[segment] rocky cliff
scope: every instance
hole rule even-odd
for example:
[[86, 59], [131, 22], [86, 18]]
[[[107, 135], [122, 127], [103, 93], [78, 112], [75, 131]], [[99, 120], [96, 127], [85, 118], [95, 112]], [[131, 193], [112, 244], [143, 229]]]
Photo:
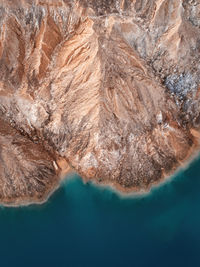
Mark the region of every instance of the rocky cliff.
[[61, 173], [63, 166], [59, 162], [66, 162], [86, 180], [91, 179], [102, 184], [110, 184], [122, 191], [129, 192], [148, 189], [152, 184], [157, 183], [173, 172], [191, 156], [199, 147], [200, 107], [200, 0], [194, 0], [32, 0], [2, 0], [0, 4], [0, 174], [0, 202], [9, 205], [43, 201], [59, 184]]

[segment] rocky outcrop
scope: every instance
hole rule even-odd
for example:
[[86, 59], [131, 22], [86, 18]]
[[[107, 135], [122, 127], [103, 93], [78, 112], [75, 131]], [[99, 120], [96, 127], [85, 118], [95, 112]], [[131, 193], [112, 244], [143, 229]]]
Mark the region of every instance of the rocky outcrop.
[[0, 199], [4, 204], [13, 205], [40, 202], [45, 200], [49, 193], [57, 187], [59, 183], [58, 174], [59, 176], [59, 170], [56, 164], [55, 159], [50, 153], [47, 153], [41, 144], [36, 144], [24, 136], [19, 133], [6, 122], [0, 118], [0, 142], [1, 146], [0, 153]]
[[0, 112], [0, 203], [15, 204], [42, 201], [59, 183], [59, 177], [62, 167], [58, 162], [63, 159], [86, 180], [91, 179], [97, 182], [111, 184], [123, 191], [148, 190], [151, 185], [160, 181], [174, 171], [192, 155], [199, 148], [200, 106], [199, 85], [200, 63], [200, 2], [184, 0], [65, 0], [36, 0], [32, 1], [26, 0], [11, 1], [5, 0], [0, 4]]

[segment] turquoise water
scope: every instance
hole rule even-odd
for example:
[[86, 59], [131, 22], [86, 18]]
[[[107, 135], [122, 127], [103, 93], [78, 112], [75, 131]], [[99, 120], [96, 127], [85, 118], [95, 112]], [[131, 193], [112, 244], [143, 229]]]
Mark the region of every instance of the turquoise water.
[[91, 184], [84, 185], [78, 176], [67, 180], [59, 190], [44, 205], [21, 208], [0, 208], [0, 267], [18, 266], [25, 267], [44, 267], [48, 266], [63, 267], [78, 267], [121, 266], [125, 267], [156, 266], [162, 267], [169, 266], [200, 266], [200, 159], [194, 162], [187, 171], [181, 171], [171, 182], [153, 190], [149, 195], [135, 198], [121, 198], [115, 193], [108, 189], [103, 188], [99, 189]]

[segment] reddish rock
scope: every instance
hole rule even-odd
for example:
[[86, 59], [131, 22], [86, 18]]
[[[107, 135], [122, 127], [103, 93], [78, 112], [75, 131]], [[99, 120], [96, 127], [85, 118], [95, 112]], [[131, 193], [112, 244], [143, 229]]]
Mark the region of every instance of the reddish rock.
[[152, 184], [157, 183], [163, 178], [172, 173], [196, 151], [199, 145], [200, 107], [199, 89], [200, 65], [200, 5], [199, 1], [173, 0], [67, 0], [63, 1], [43, 0], [23, 0], [13, 1], [3, 0], [0, 5], [0, 115], [0, 203], [13, 205], [43, 201], [52, 190], [59, 185], [60, 169], [55, 162], [62, 159], [84, 178], [111, 184], [120, 190], [128, 192], [149, 189]]

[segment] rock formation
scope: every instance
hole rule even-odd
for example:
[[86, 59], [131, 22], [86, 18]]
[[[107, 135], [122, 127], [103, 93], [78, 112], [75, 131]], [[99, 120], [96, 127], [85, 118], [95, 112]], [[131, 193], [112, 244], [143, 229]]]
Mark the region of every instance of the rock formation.
[[200, 109], [200, 0], [11, 0], [2, 0], [0, 4], [0, 175], [0, 202], [7, 205], [15, 205], [43, 201], [59, 184], [62, 168], [61, 161], [67, 163], [86, 180], [93, 180], [100, 183], [112, 185], [122, 191], [129, 192], [148, 189], [152, 184], [157, 183], [173, 172], [199, 148]]

